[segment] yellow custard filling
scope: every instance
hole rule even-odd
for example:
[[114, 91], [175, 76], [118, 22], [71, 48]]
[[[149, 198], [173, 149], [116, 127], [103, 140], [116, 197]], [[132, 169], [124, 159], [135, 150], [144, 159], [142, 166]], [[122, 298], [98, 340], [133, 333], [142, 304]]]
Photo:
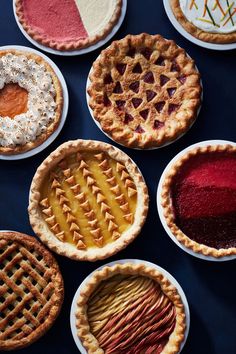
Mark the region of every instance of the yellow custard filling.
[[113, 159], [106, 152], [98, 152], [83, 151], [67, 157], [58, 164], [43, 181], [41, 189], [41, 198], [40, 205], [43, 217], [50, 229], [59, 240], [73, 244], [79, 249], [85, 249], [93, 247], [102, 247], [107, 244], [116, 240], [133, 224], [137, 201], [137, 192], [135, 184], [132, 178], [123, 164]]

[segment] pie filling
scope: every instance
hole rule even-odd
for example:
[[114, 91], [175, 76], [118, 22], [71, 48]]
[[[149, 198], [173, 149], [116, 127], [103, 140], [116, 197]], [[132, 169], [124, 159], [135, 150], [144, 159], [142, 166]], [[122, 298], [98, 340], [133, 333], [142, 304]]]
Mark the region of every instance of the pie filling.
[[0, 116], [3, 117], [8, 117], [13, 118], [17, 115], [24, 113], [27, 111], [28, 96], [28, 92], [17, 84], [11, 83], [5, 85], [3, 89], [0, 90]]
[[172, 185], [171, 190], [172, 201], [175, 214], [175, 223], [188, 237], [197, 242], [217, 249], [224, 248], [236, 247], [236, 153], [212, 152], [202, 154], [192, 157], [182, 165], [181, 169], [176, 176]]
[[91, 332], [95, 337], [99, 343], [99, 347], [103, 349], [105, 354], [138, 354], [158, 354], [162, 352], [168, 341], [171, 334], [174, 330], [176, 323], [176, 313], [174, 305], [161, 289], [160, 285], [155, 281], [147, 277], [138, 275], [119, 275], [114, 276], [108, 280], [102, 281], [88, 300], [87, 314]]
[[108, 24], [116, 8], [116, 1], [112, 0], [99, 0], [95, 1], [83, 0], [40, 0], [22, 0], [24, 8], [24, 15], [28, 25], [40, 35], [53, 41], [60, 42], [73, 42], [84, 39], [97, 34], [102, 31], [104, 27]]
[[180, 0], [180, 5], [182, 10], [188, 21], [194, 24], [195, 26], [204, 31], [214, 33], [231, 33], [236, 31], [236, 9], [234, 5], [234, 1], [226, 0], [210, 0], [206, 1], [200, 0]]
[[58, 164], [46, 179], [45, 178], [41, 187], [41, 199], [40, 204], [43, 217], [50, 229], [60, 241], [72, 244], [78, 249], [83, 250], [93, 247], [102, 247], [107, 244], [116, 240], [133, 224], [137, 201], [137, 190], [132, 178], [124, 165], [111, 158], [106, 152], [80, 151], [80, 152], [67, 157]]

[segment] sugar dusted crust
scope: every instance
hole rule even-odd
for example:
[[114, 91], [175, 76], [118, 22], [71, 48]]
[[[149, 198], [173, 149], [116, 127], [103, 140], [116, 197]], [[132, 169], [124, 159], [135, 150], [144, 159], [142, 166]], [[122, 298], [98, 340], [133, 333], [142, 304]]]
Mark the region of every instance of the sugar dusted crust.
[[[163, 146], [173, 141], [185, 133], [191, 126], [195, 120], [201, 103], [201, 90], [200, 75], [195, 66], [194, 61], [187, 56], [186, 52], [173, 41], [164, 39], [162, 36], [143, 33], [139, 35], [129, 35], [118, 41], [114, 41], [109, 47], [105, 49], [94, 63], [89, 77], [91, 82], [88, 88], [88, 93], [90, 97], [89, 104], [93, 112], [94, 117], [99, 123], [103, 131], [116, 141], [128, 147], [144, 149]], [[143, 78], [151, 72], [156, 81], [150, 84]], [[166, 104], [160, 115], [154, 105], [162, 102]], [[119, 109], [115, 104], [116, 100], [126, 101], [125, 108]], [[134, 93], [129, 85], [139, 82], [139, 92]], [[156, 119], [161, 120], [160, 124], [165, 124], [161, 129], [155, 129], [153, 125]], [[125, 124], [125, 113], [131, 114], [133, 118], [132, 123]], [[125, 65], [125, 71], [121, 76], [117, 71], [116, 65]], [[150, 50], [152, 54], [148, 60], [142, 54], [142, 50]], [[104, 85], [105, 77], [110, 74], [114, 82]], [[123, 89], [122, 93], [116, 94], [116, 85], [119, 81]], [[141, 74], [134, 73], [134, 68], [139, 64], [143, 68]], [[148, 119], [143, 119], [140, 114], [141, 110], [148, 110]], [[165, 66], [155, 64], [156, 60], [163, 57], [165, 61]], [[169, 75], [167, 84], [159, 84], [161, 77], [166, 78], [165, 74]], [[136, 53], [132, 60], [128, 54], [130, 48], [134, 48]], [[136, 108], [132, 103], [132, 99], [139, 99], [142, 103]], [[107, 105], [103, 102], [104, 98], [108, 93], [111, 104]], [[179, 107], [176, 112], [168, 112], [171, 105]], [[138, 126], [142, 126], [144, 130], [141, 135], [135, 131]], [[148, 92], [154, 92], [155, 96], [150, 101], [147, 97]], [[169, 97], [166, 91], [174, 89], [174, 96]], [[177, 64], [178, 69], [172, 70], [173, 64]], [[179, 82], [183, 76], [184, 83]]]
[[[94, 261], [106, 258], [116, 253], [127, 246], [139, 233], [145, 221], [148, 209], [148, 202], [149, 200], [147, 187], [140, 172], [137, 167], [125, 153], [111, 145], [102, 142], [89, 140], [77, 140], [73, 141], [69, 141], [63, 144], [47, 157], [37, 170], [32, 182], [30, 190], [29, 207], [28, 209], [31, 225], [34, 231], [47, 246], [54, 251], [60, 254], [76, 260], [85, 260]], [[133, 225], [115, 241], [107, 244], [101, 248], [92, 248], [88, 250], [80, 250], [71, 244], [62, 242], [56, 238], [42, 217], [39, 204], [41, 196], [40, 193], [40, 188], [45, 177], [51, 169], [59, 163], [63, 158], [81, 150], [106, 152], [111, 158], [124, 164], [128, 172], [133, 179], [137, 189], [137, 205]]]
[[214, 33], [206, 32], [200, 29], [187, 20], [187, 19], [182, 11], [179, 0], [169, 0], [173, 12], [176, 18], [186, 31], [195, 37], [205, 42], [215, 43], [220, 44], [232, 43], [236, 42], [236, 32], [228, 33], [229, 34], [219, 33]]
[[[48, 277], [50, 277], [50, 281], [52, 281], [54, 288], [54, 293], [50, 300], [50, 311], [47, 317], [43, 323], [38, 325], [39, 326], [30, 333], [24, 337], [18, 340], [14, 340], [14, 338], [4, 339], [5, 340], [0, 339], [0, 350], [14, 350], [23, 348], [31, 344], [37, 340], [48, 331], [53, 324], [57, 317], [60, 311], [63, 302], [64, 296], [64, 288], [63, 279], [60, 270], [56, 261], [49, 251], [39, 242], [33, 237], [17, 232], [0, 232], [0, 248], [4, 248], [10, 243], [11, 245], [17, 243], [24, 249], [26, 248], [32, 252], [36, 251], [40, 255], [42, 256], [44, 262], [47, 266]], [[24, 318], [22, 319], [18, 319], [18, 321], [21, 321], [21, 328], [25, 323]], [[34, 296], [38, 296], [36, 291]], [[1, 325], [2, 318], [0, 318], [0, 323]], [[15, 257], [15, 261], [17, 262], [17, 257]], [[28, 296], [25, 292], [25, 297]], [[0, 256], [3, 257], [4, 253]], [[2, 292], [2, 296], [5, 294]], [[1, 326], [1, 329], [5, 328]], [[11, 254], [9, 251], [9, 256]], [[14, 286], [17, 288], [17, 285]], [[22, 262], [26, 262], [25, 260]], [[45, 295], [41, 295], [42, 297]]]
[[58, 128], [61, 118], [62, 111], [63, 107], [63, 93], [60, 81], [52, 68], [43, 58], [33, 53], [22, 51], [15, 50], [11, 49], [12, 50], [4, 50], [0, 51], [0, 57], [4, 56], [9, 53], [20, 56], [23, 55], [30, 59], [34, 60], [38, 64], [43, 65], [50, 74], [52, 78], [54, 89], [55, 87], [56, 95], [55, 100], [56, 104], [56, 108], [54, 118], [52, 122], [48, 125], [46, 131], [38, 136], [34, 141], [30, 141], [23, 145], [18, 145], [10, 147], [10, 146], [6, 147], [0, 146], [0, 154], [7, 155], [11, 155], [23, 153], [27, 151], [31, 150], [42, 144], [43, 142], [47, 140], [49, 136], [53, 134], [54, 131]]
[[139, 264], [126, 263], [124, 264], [116, 264], [113, 266], [106, 266], [101, 269], [102, 270], [96, 271], [81, 290], [79, 298], [77, 300], [76, 321], [77, 333], [83, 345], [89, 354], [95, 353], [100, 354], [104, 353], [103, 349], [99, 347], [99, 344], [97, 340], [90, 331], [90, 328], [87, 316], [87, 303], [89, 298], [98, 285], [102, 280], [106, 280], [117, 274], [123, 274], [132, 275], [137, 274], [148, 277], [159, 283], [164, 294], [171, 300], [175, 307], [176, 313], [176, 324], [167, 344], [161, 354], [177, 354], [184, 339], [186, 326], [185, 312], [183, 303], [177, 290], [163, 274], [152, 268], [141, 263]]
[[207, 145], [209, 146], [195, 148], [187, 152], [177, 161], [171, 166], [169, 170], [165, 176], [164, 181], [162, 186], [161, 199], [161, 204], [163, 208], [163, 213], [166, 222], [172, 233], [181, 244], [195, 252], [202, 254], [206, 256], [211, 256], [217, 258], [223, 257], [225, 256], [236, 255], [236, 248], [232, 247], [227, 249], [218, 249], [201, 244], [196, 242], [191, 239], [181, 231], [175, 223], [170, 193], [170, 189], [174, 178], [183, 164], [189, 159], [194, 156], [198, 154], [202, 154], [212, 152], [236, 152], [236, 147], [229, 145]]
[[105, 38], [112, 30], [120, 18], [122, 6], [123, 4], [123, 0], [116, 0], [116, 5], [115, 10], [110, 20], [100, 33], [85, 39], [69, 42], [58, 42], [49, 38], [46, 38], [38, 33], [36, 29], [32, 29], [28, 23], [24, 13], [24, 9], [22, 0], [16, 0], [15, 5], [16, 9], [16, 13], [21, 24], [26, 32], [36, 41], [48, 47], [61, 51], [71, 51], [88, 47], [92, 45]]

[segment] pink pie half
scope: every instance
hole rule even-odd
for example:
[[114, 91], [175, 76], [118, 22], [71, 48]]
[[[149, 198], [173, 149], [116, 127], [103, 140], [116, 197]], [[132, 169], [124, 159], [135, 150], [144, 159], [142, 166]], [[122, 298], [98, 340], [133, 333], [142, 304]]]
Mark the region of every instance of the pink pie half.
[[162, 204], [164, 208], [165, 218], [173, 233], [177, 238], [181, 242], [186, 246], [204, 254], [218, 257], [232, 254], [236, 254], [236, 147], [228, 145], [218, 145], [201, 148], [196, 148], [188, 152], [173, 165], [163, 184], [162, 199]]
[[122, 0], [49, 0], [16, 0], [16, 13], [20, 22], [25, 30], [33, 39], [42, 44], [58, 50], [73, 50], [87, 47], [97, 42], [108, 35], [118, 20], [120, 16], [122, 5]]

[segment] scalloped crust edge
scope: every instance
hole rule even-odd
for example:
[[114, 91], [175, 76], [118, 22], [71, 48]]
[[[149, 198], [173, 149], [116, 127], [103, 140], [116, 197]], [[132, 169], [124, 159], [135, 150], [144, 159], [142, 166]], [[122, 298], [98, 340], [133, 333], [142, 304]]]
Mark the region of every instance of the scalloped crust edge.
[[[149, 201], [148, 190], [144, 180], [138, 168], [126, 154], [117, 148], [109, 144], [99, 141], [78, 139], [64, 143], [48, 156], [38, 168], [33, 178], [30, 189], [29, 204], [28, 210], [30, 222], [33, 229], [36, 234], [50, 249], [59, 254], [75, 260], [90, 261], [95, 261], [99, 259], [104, 259], [113, 255], [125, 248], [128, 244], [132, 242], [140, 232], [143, 225], [146, 219]], [[48, 171], [52, 168], [65, 157], [80, 150], [103, 151], [107, 153], [112, 158], [120, 162], [124, 163], [128, 171], [133, 179], [137, 189], [138, 199], [134, 222], [130, 228], [115, 241], [106, 245], [102, 248], [86, 250], [86, 251], [79, 250], [70, 244], [59, 241], [50, 230], [41, 215], [39, 206], [40, 196], [39, 189]]]
[[218, 249], [201, 244], [196, 242], [191, 239], [180, 230], [175, 223], [170, 194], [170, 188], [174, 177], [183, 164], [190, 158], [200, 153], [203, 154], [209, 152], [225, 152], [227, 151], [236, 152], [236, 147], [229, 144], [224, 145], [210, 145], [203, 147], [197, 147], [187, 152], [181, 157], [171, 166], [164, 179], [162, 187], [161, 196], [162, 197], [161, 204], [163, 209], [163, 213], [166, 222], [170, 230], [177, 240], [187, 248], [192, 250], [194, 252], [203, 254], [205, 256], [211, 256], [217, 258], [228, 256], [236, 254], [236, 248], [232, 247], [227, 249]]

